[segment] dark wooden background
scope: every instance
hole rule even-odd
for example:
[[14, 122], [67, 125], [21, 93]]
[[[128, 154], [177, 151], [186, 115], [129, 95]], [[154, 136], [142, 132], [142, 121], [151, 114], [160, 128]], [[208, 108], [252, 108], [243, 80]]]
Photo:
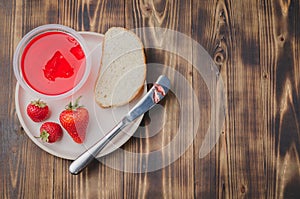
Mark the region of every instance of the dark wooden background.
[[[300, 198], [300, 48], [300, 4], [298, 0], [143, 0], [58, 0], [54, 1], [40, 0], [0, 0], [0, 75], [1, 79], [0, 108], [0, 198], [273, 198]], [[227, 102], [226, 121], [219, 141], [213, 151], [203, 159], [197, 158], [201, 139], [196, 137], [193, 144], [178, 160], [167, 167], [154, 172], [139, 174], [126, 173], [112, 169], [96, 161], [78, 176], [73, 176], [67, 172], [70, 161], [54, 157], [41, 150], [30, 140], [22, 129], [16, 115], [14, 100], [16, 80], [13, 73], [12, 64], [14, 49], [24, 34], [37, 26], [48, 23], [57, 23], [69, 26], [77, 30], [104, 33], [109, 27], [116, 26], [131, 28], [154, 26], [176, 30], [189, 36], [200, 43], [208, 52], [215, 61], [220, 70], [225, 85]], [[191, 70], [192, 66], [181, 59], [164, 52], [150, 49], [146, 51], [148, 61], [171, 65], [193, 83], [195, 91], [204, 85], [202, 81]], [[178, 109], [170, 103], [177, 100], [169, 96], [171, 102], [166, 102], [168, 113], [162, 116], [166, 124], [160, 137], [168, 138], [167, 134], [177, 123]], [[152, 145], [133, 137], [123, 148], [129, 151], [139, 151], [142, 143]], [[205, 118], [201, 123], [206, 124]]]

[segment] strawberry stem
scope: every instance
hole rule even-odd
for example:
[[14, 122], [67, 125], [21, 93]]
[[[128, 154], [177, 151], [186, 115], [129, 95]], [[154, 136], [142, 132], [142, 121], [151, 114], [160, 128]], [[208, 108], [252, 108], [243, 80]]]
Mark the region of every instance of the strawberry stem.
[[75, 101], [75, 105], [73, 106], [78, 107], [79, 107], [79, 100], [80, 100], [82, 96], [79, 96]]
[[31, 104], [39, 107], [42, 108], [46, 107], [47, 104], [43, 101], [39, 99], [37, 100], [31, 101]]
[[50, 134], [45, 130], [43, 130], [40, 135], [41, 136], [36, 137], [38, 136], [34, 136], [35, 138], [39, 138], [43, 141], [45, 142], [49, 142], [49, 138]]
[[80, 105], [79, 104], [79, 100], [80, 100], [82, 96], [79, 96], [75, 101], [75, 102], [73, 106], [72, 102], [68, 102], [70, 103], [66, 105], [65, 109], [68, 110], [76, 110], [76, 109], [84, 106]]

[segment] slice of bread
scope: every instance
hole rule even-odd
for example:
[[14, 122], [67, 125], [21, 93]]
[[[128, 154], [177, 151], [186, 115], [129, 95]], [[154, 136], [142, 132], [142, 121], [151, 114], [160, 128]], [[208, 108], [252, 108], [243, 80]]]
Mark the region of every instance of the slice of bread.
[[146, 63], [143, 44], [138, 36], [132, 32], [126, 29], [118, 27], [113, 27], [106, 32], [104, 38], [102, 56], [100, 71], [95, 86], [95, 101], [102, 107], [120, 106], [128, 103], [134, 99], [144, 87], [144, 83], [146, 78]]

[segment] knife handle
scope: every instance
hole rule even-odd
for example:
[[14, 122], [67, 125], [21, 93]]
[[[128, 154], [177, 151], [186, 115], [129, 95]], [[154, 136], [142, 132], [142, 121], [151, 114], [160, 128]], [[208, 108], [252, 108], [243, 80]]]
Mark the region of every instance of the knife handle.
[[72, 174], [76, 175], [80, 173], [99, 153], [121, 130], [129, 123], [126, 117], [121, 121], [115, 127], [102, 138], [86, 151], [80, 155], [77, 159], [72, 162], [69, 168], [69, 172]]

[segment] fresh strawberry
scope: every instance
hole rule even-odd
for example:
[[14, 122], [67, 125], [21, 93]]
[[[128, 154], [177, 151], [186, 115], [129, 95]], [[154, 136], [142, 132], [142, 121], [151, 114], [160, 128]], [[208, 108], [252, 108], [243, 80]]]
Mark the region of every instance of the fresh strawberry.
[[68, 133], [73, 139], [76, 143], [83, 143], [86, 135], [86, 132], [89, 120], [89, 114], [87, 109], [82, 106], [79, 105], [79, 101], [81, 97], [80, 97], [76, 100], [74, 106], [71, 101], [66, 107], [64, 111], [62, 111], [59, 117], [60, 122], [61, 124]]
[[31, 102], [27, 107], [27, 113], [30, 118], [35, 122], [39, 122], [43, 121], [48, 118], [50, 114], [48, 105], [44, 102], [40, 100], [34, 100], [36, 101], [31, 101]]
[[44, 142], [53, 143], [61, 139], [63, 132], [61, 127], [58, 123], [52, 122], [44, 122], [40, 128], [40, 137], [36, 137], [39, 138], [41, 138]]

